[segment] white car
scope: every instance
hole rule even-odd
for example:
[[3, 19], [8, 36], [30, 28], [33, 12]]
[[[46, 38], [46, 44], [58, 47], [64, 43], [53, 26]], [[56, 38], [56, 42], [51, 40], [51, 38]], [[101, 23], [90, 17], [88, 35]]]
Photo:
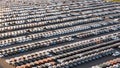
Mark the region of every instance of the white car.
[[120, 52], [116, 51], [111, 55], [115, 56], [115, 57], [120, 55]]

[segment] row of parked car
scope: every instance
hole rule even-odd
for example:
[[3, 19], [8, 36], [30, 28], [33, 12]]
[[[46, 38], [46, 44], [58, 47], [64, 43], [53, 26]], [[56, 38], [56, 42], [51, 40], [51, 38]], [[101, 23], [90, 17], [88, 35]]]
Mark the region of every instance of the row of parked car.
[[[101, 26], [105, 26], [103, 25], [99, 25], [102, 23], [95, 23], [97, 24], [91, 23], [90, 24], [80, 25], [75, 26], [71, 27], [64, 28], [51, 31], [43, 32], [32, 34], [28, 35], [30, 34], [24, 36], [16, 37], [3, 40], [0, 41], [0, 43], [1, 47], [6, 46], [13, 44], [26, 42], [27, 41], [31, 41], [37, 39], [50, 37], [60, 35], [71, 33], [78, 31], [88, 30], [89, 29], [96, 28]], [[28, 30], [28, 32], [29, 32], [29, 31]]]
[[[45, 9], [41, 8], [37, 5], [32, 6], [26, 5], [21, 6], [19, 5], [10, 6], [9, 12], [7, 11], [3, 12], [0, 12], [1, 13], [2, 13], [0, 19], [0, 59], [4, 59], [6, 63], [13, 67], [14, 68], [75, 68], [80, 65], [89, 63], [90, 62], [99, 59], [103, 60], [101, 58], [106, 57], [110, 56], [115, 57], [120, 53], [115, 49], [118, 48], [119, 50], [120, 40], [120, 23], [119, 18], [120, 14], [119, 9], [120, 4], [119, 3], [115, 3], [97, 2], [88, 1], [86, 2], [76, 2], [72, 4], [52, 5], [48, 5]], [[81, 68], [83, 67], [78, 67]]]
[[[58, 60], [58, 62], [62, 63], [63, 62], [69, 59], [65, 59], [68, 57], [74, 56], [78, 54], [80, 55], [78, 56], [84, 56], [85, 53], [85, 56], [92, 53], [96, 53], [97, 50], [98, 52], [106, 49], [110, 49], [109, 48], [118, 46], [120, 45], [112, 45], [113, 44], [115, 44], [113, 43], [117, 41], [120, 39], [113, 39], [116, 37], [120, 38], [118, 37], [120, 37], [119, 32], [117, 33], [111, 34], [103, 36], [97, 38], [93, 38], [89, 40], [82, 41], [76, 42], [72, 44], [65, 45], [60, 47], [49, 49], [42, 51], [36, 52], [31, 54], [25, 55], [22, 56], [9, 59], [6, 60], [6, 62], [10, 64], [15, 65], [17, 64], [18, 66], [22, 64], [25, 64], [29, 63], [30, 60], [33, 61], [31, 60], [35, 61], [39, 59], [45, 59], [46, 57], [51, 58]], [[12, 52], [15, 56], [15, 51], [17, 52], [18, 50], [18, 53], [21, 49], [20, 49], [16, 50], [17, 48], [16, 46], [16, 49], [15, 48], [11, 48], [4, 50], [0, 51], [4, 54], [3, 55], [12, 54]], [[28, 48], [24, 48], [24, 46], [22, 49], [25, 50]], [[106, 45], [111, 43], [111, 47], [110, 45]], [[112, 54], [111, 52], [110, 54]], [[20, 62], [21, 64], [19, 64]], [[34, 47], [33, 48], [34, 50]], [[97, 49], [98, 48], [100, 49]], [[30, 57], [32, 58], [29, 58]]]
[[119, 68], [119, 66], [120, 58], [115, 58], [117, 59], [110, 60], [106, 62], [104, 62], [98, 65], [91, 67], [94, 68]]

